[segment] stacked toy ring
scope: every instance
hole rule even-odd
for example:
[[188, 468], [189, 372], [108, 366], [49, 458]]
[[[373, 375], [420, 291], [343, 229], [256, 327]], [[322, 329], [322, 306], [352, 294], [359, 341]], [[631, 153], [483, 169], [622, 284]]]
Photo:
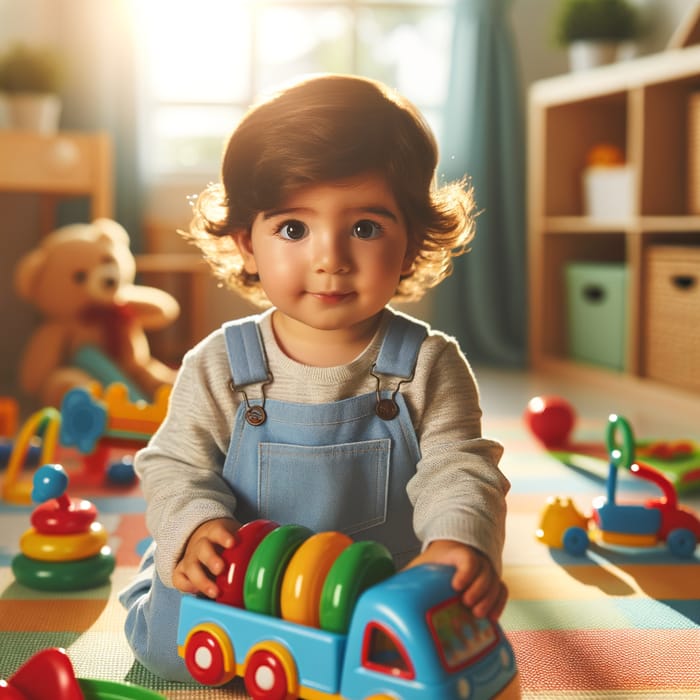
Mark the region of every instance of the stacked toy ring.
[[31, 518], [32, 527], [23, 534], [20, 540], [20, 553], [12, 560], [12, 569], [17, 581], [29, 587], [41, 590], [62, 591], [86, 589], [102, 585], [108, 581], [115, 566], [115, 560], [107, 543], [107, 532], [97, 520], [97, 510], [92, 502], [82, 499], [71, 499], [64, 493], [69, 479], [60, 464], [43, 465], [34, 475], [32, 499], [41, 504], [33, 512]]
[[261, 519], [249, 522], [237, 530], [234, 545], [223, 552], [226, 568], [215, 580], [220, 591], [216, 601], [266, 615], [279, 616], [288, 621], [339, 633], [345, 633], [356, 602], [363, 590], [395, 574], [395, 569], [390, 552], [381, 544], [371, 541], [354, 541], [345, 534], [332, 531], [315, 534], [307, 528], [297, 524], [279, 525], [273, 521]]

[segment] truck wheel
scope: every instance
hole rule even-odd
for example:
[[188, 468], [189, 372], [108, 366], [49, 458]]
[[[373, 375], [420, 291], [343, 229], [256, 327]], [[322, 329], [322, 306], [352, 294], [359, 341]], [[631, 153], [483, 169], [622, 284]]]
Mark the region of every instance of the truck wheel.
[[[235, 675], [232, 662], [233, 653], [227, 638], [213, 629], [200, 629], [191, 634], [187, 640], [184, 659], [186, 667], [194, 679], [204, 685], [223, 685], [232, 679]], [[228, 658], [230, 671], [226, 671]]]
[[697, 543], [697, 539], [691, 530], [683, 528], [678, 528], [671, 531], [667, 537], [667, 545], [671, 553], [676, 556], [682, 558], [690, 558], [694, 553]]
[[563, 546], [566, 552], [575, 556], [580, 556], [584, 554], [589, 545], [589, 539], [588, 534], [583, 528], [576, 526], [570, 527], [565, 531], [563, 538]]
[[296, 700], [298, 696], [290, 693], [285, 668], [280, 659], [272, 652], [265, 649], [260, 649], [252, 654], [246, 666], [244, 678], [246, 690], [254, 700]]

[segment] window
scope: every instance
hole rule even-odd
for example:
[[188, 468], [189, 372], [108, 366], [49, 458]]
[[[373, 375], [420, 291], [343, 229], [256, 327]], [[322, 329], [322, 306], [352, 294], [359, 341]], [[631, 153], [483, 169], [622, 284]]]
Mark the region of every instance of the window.
[[427, 620], [444, 666], [451, 671], [470, 665], [493, 649], [499, 641], [497, 633], [492, 623], [486, 619], [477, 619], [470, 610], [457, 598], [440, 605], [428, 612]]
[[319, 72], [352, 73], [378, 79], [398, 89], [421, 109], [438, 136], [441, 125], [440, 111], [446, 97], [452, 12], [448, 0], [198, 0], [194, 2], [172, 2], [168, 0], [147, 0], [135, 4], [135, 23], [143, 56], [143, 131], [149, 154], [143, 168], [145, 176], [152, 181], [186, 173], [216, 177], [224, 141], [248, 106], [263, 92], [298, 75]]
[[409, 680], [415, 679], [415, 673], [408, 656], [401, 643], [389, 630], [383, 628], [377, 623], [369, 623], [364, 634], [362, 657], [362, 666], [376, 672], [399, 677]]

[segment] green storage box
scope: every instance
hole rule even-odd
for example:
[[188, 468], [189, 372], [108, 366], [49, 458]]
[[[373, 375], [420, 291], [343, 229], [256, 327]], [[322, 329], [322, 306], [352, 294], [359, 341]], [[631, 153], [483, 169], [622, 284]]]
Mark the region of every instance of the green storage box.
[[625, 364], [627, 333], [626, 301], [627, 297], [627, 270], [625, 264], [611, 263], [581, 263], [567, 264], [566, 271], [569, 355], [576, 360], [623, 371]]

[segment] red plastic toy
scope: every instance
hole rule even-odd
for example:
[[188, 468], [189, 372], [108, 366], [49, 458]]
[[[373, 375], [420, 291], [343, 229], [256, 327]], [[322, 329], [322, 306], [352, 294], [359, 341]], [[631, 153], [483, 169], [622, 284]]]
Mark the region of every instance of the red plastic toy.
[[0, 679], [0, 700], [164, 700], [164, 696], [136, 685], [97, 680], [76, 678], [72, 664], [65, 651], [59, 648], [48, 648], [37, 653], [26, 662], [6, 681]]

